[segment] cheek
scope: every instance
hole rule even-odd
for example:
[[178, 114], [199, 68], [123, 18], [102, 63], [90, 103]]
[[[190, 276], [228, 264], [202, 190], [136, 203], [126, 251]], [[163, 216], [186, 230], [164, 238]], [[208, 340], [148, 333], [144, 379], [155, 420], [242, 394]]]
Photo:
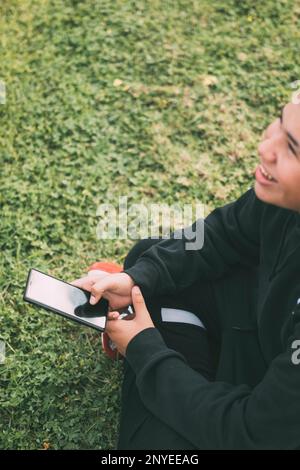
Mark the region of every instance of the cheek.
[[280, 187], [284, 197], [290, 201], [292, 206], [300, 207], [300, 162], [296, 165], [292, 164], [288, 165], [286, 164], [278, 165], [277, 171], [278, 169], [278, 176]]

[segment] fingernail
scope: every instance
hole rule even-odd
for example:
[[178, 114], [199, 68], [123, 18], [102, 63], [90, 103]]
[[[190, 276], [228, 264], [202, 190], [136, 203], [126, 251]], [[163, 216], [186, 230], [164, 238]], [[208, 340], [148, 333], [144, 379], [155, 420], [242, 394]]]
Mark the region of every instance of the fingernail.
[[134, 294], [137, 294], [141, 292], [139, 287], [136, 285], [133, 287], [133, 290]]
[[96, 298], [93, 296], [91, 296], [90, 299], [90, 304], [93, 305], [96, 303]]

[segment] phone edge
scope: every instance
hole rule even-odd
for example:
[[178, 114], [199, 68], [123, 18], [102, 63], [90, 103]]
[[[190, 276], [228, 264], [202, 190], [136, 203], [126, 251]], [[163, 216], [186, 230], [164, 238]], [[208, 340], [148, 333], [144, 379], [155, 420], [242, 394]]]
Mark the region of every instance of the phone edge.
[[[99, 332], [104, 332], [105, 328], [98, 327], [85, 322], [85, 321], [80, 319], [79, 317], [77, 318], [70, 316], [65, 312], [61, 313], [63, 312], [53, 308], [49, 308], [49, 307], [41, 303], [36, 301], [32, 301], [29, 297], [26, 297], [26, 293], [31, 272], [33, 270], [37, 271], [44, 275], [48, 276], [72, 286], [73, 287], [90, 294], [90, 292], [80, 288], [46, 273], [43, 272], [35, 268], [30, 268], [28, 273], [24, 292], [23, 293], [23, 300], [30, 304], [44, 309], [48, 311], [48, 312], [52, 312], [70, 320], [76, 323], [79, 323], [85, 326], [90, 327]], [[105, 317], [107, 323], [107, 314]]]

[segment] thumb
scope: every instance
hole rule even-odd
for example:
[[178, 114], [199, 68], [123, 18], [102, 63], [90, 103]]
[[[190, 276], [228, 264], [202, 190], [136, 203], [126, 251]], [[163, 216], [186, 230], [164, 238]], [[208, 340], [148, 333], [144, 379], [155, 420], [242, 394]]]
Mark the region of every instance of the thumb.
[[146, 310], [146, 307], [144, 299], [140, 289], [136, 284], [132, 289], [132, 299], [135, 312], [139, 314]]

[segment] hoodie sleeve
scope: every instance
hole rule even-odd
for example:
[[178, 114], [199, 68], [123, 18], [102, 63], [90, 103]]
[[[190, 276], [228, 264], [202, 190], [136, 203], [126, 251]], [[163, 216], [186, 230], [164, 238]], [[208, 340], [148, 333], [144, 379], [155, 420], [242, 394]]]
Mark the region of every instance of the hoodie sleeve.
[[251, 450], [266, 449], [300, 449], [300, 435], [299, 430], [300, 402], [299, 398], [300, 382], [300, 365], [292, 359], [295, 341], [300, 337], [300, 322], [287, 342], [286, 350], [273, 360], [262, 382], [252, 390], [246, 385], [235, 386], [224, 382], [209, 382], [200, 374], [189, 367], [182, 355], [166, 346], [158, 330], [154, 328], [147, 328], [134, 337], [127, 346], [126, 358], [136, 374], [136, 382], [142, 401], [147, 409], [192, 444], [198, 449], [247, 449]]
[[[191, 227], [181, 230], [181, 238], [164, 239], [153, 245], [138, 258], [135, 265], [123, 271], [132, 277], [135, 283], [139, 285], [145, 298], [154, 294], [166, 294], [180, 291], [192, 284], [196, 279], [215, 280], [221, 277], [235, 266], [253, 266], [258, 264], [260, 249], [260, 230], [262, 215], [265, 204], [257, 198], [252, 187], [237, 200], [213, 211], [204, 220], [199, 219], [194, 222]], [[196, 248], [204, 237], [203, 246]]]

